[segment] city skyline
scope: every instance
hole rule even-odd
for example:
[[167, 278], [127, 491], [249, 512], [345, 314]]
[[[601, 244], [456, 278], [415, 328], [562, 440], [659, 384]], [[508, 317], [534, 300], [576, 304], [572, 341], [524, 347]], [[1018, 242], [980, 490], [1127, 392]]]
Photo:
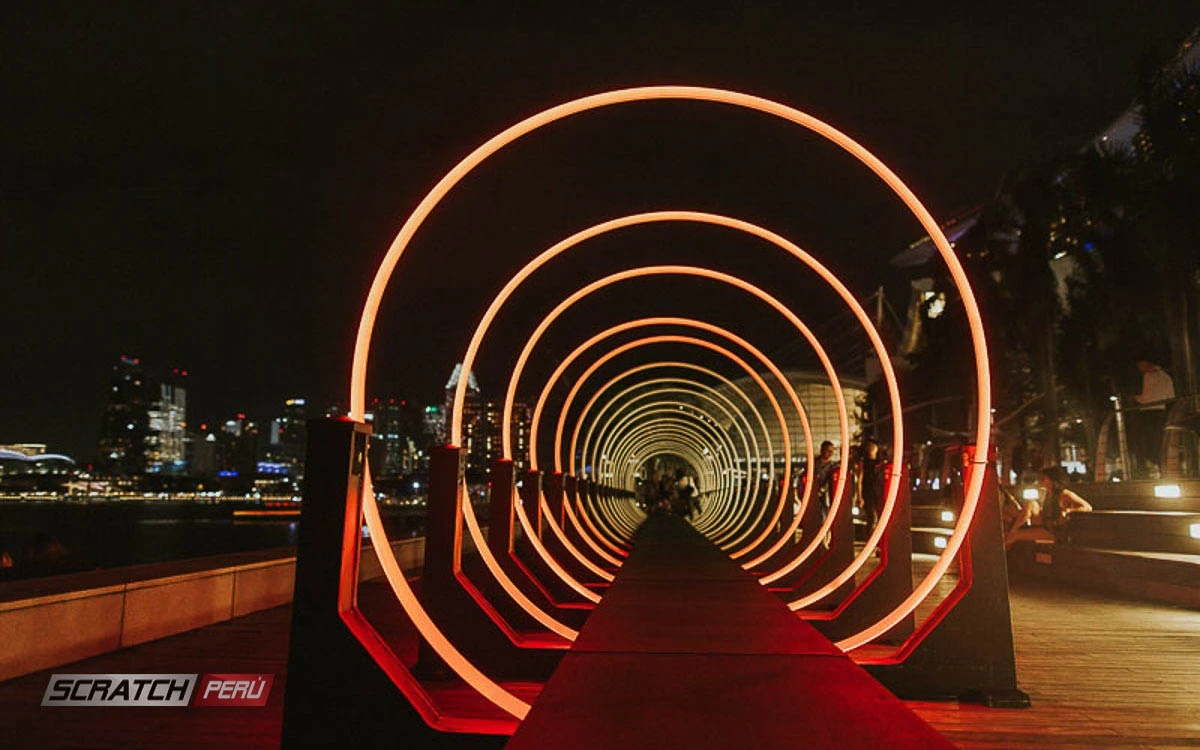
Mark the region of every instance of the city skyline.
[[[1187, 2], [1076, 10], [1026, 4], [984, 10], [968, 25], [947, 12], [834, 9], [800, 4], [743, 14], [673, 19], [649, 8], [615, 7], [613, 20], [560, 16], [466, 18], [451, 7], [407, 9], [400, 37], [378, 38], [386, 24], [364, 15], [328, 34], [311, 18], [228, 17], [196, 11], [85, 9], [62, 19], [30, 13], [9, 28], [13, 63], [0, 78], [14, 103], [0, 140], [6, 274], [19, 280], [5, 313], [17, 343], [0, 375], [0, 441], [35, 440], [81, 455], [95, 445], [106, 364], [124, 351], [192, 372], [199, 414], [264, 413], [281, 394], [305, 394], [319, 402], [346, 398], [349, 348], [370, 274], [400, 220], [431, 181], [491, 129], [555, 101], [613, 86], [673, 81], [742, 88], [814, 110], [873, 147], [912, 179], [939, 219], [950, 219], [988, 199], [1008, 169], [1091, 139], [1129, 108], [1141, 54], [1173, 47], [1198, 20]], [[487, 174], [433, 226], [387, 300], [371, 376], [372, 390], [434, 401], [443, 375], [411, 362], [460, 360], [466, 335], [515, 256], [634, 206], [703, 206], [722, 192], [739, 209], [826, 255], [861, 297], [894, 281], [878, 269], [920, 234], [895, 201], [814, 144], [721, 111], [649, 107], [563, 127]], [[807, 280], [779, 286], [786, 275], [743, 243], [684, 229], [668, 236], [648, 232], [602, 244], [597, 271], [664, 241], [677, 244], [676, 256], [770, 279], [781, 296], [808, 297]], [[530, 297], [513, 303], [514, 333], [540, 311], [536, 292], [577, 282], [551, 268]], [[658, 28], [685, 25], [667, 65]], [[490, 382], [510, 364], [485, 353], [476, 369]], [[607, 298], [615, 308], [644, 305], [640, 289]], [[742, 324], [740, 300], [707, 300]], [[607, 139], [632, 119], [641, 125], [638, 138]], [[551, 336], [548, 359], [572, 342]], [[450, 32], [449, 47], [421, 29]], [[602, 319], [608, 311], [592, 306], [583, 314]], [[785, 35], [804, 28], [803, 45]], [[686, 167], [697, 153], [703, 170]], [[303, 27], [307, 44], [292, 43]]]
[[[280, 396], [272, 406], [257, 414], [246, 411], [218, 414], [188, 414], [189, 370], [159, 368], [124, 353], [112, 364], [106, 405], [97, 420], [99, 437], [87, 451], [69, 454], [58, 446], [30, 440], [0, 441], [0, 446], [33, 458], [44, 454], [72, 459], [78, 468], [103, 477], [205, 477], [276, 474], [292, 479], [302, 478], [306, 420], [341, 415], [347, 410], [344, 400], [316, 401], [300, 395]], [[375, 469], [379, 477], [424, 471], [429, 446], [445, 441], [445, 416], [453, 406], [453, 391], [462, 365], [455, 365], [440, 397], [422, 401], [393, 394], [369, 398], [366, 420], [375, 427], [373, 437], [380, 442]], [[465, 433], [462, 447], [468, 452], [468, 468], [483, 469], [500, 453], [499, 406], [495, 399], [484, 397], [472, 373], [464, 415]], [[514, 406], [514, 450], [524, 452], [528, 434], [529, 407], [519, 400]], [[225, 443], [227, 436], [251, 438], [245, 459], [232, 455], [241, 450]]]

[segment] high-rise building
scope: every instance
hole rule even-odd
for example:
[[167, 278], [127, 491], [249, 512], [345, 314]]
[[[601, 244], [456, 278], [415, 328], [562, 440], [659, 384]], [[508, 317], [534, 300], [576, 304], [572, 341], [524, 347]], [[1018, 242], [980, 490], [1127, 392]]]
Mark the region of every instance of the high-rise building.
[[421, 468], [421, 452], [417, 445], [421, 438], [422, 416], [405, 398], [374, 398], [371, 403], [372, 425], [372, 444], [371, 459], [372, 471], [379, 477], [393, 477], [414, 472]]
[[222, 487], [232, 492], [245, 492], [252, 488], [258, 467], [259, 431], [258, 425], [243, 413], [237, 413], [235, 417], [226, 421], [220, 431], [216, 435], [216, 455], [217, 475], [222, 481]]
[[[485, 405], [482, 401], [478, 384], [473, 373], [467, 373], [467, 386], [462, 410], [460, 447], [466, 450], [466, 469], [486, 469], [488, 465], [487, 448], [491, 431], [485, 419]], [[444, 442], [450, 441], [449, 428], [453, 414], [455, 394], [462, 374], [462, 363], [456, 364], [444, 390], [444, 416], [446, 427]]]
[[112, 369], [108, 397], [102, 421], [97, 451], [97, 471], [110, 476], [136, 476], [144, 473], [146, 462], [145, 448], [148, 429], [148, 421], [145, 376], [139, 358], [122, 355]]
[[282, 473], [295, 480], [302, 479], [306, 446], [306, 425], [309, 413], [307, 400], [303, 398], [290, 398], [285, 401], [283, 414], [272, 421], [266, 448], [266, 459], [273, 471], [267, 473]]
[[206, 479], [216, 478], [218, 472], [217, 455], [218, 436], [216, 430], [211, 429], [207, 423], [202, 423], [191, 437], [189, 447], [188, 465], [190, 475], [197, 478]]
[[183, 384], [188, 374], [186, 370], [173, 369], [171, 375], [147, 387], [147, 392], [152, 395], [147, 410], [147, 429], [145, 437], [145, 472], [152, 474], [181, 475], [187, 473], [187, 391]]
[[488, 400], [483, 402], [476, 428], [476, 437], [474, 446], [476, 457], [476, 466], [485, 468], [490, 466], [493, 459], [503, 455], [502, 443], [503, 403]]
[[446, 443], [447, 437], [446, 415], [442, 406], [430, 405], [424, 408], [422, 416], [423, 434], [427, 445], [440, 445]]
[[530, 445], [529, 440], [532, 421], [532, 410], [524, 401], [515, 401], [511, 417], [512, 457], [518, 471], [529, 469], [529, 455]]

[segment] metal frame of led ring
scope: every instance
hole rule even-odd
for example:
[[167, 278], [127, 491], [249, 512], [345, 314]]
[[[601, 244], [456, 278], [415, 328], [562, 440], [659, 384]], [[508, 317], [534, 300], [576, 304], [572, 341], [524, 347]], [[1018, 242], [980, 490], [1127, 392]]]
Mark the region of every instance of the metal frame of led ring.
[[[732, 411], [713, 397], [710, 393], [717, 393], [716, 389], [708, 388], [709, 393], [700, 388], [688, 389], [675, 386], [659, 388], [645, 392], [637, 397], [632, 397], [620, 406], [627, 408], [635, 402], [635, 398], [646, 396], [656, 397], [666, 393], [684, 393], [712, 404], [728, 417], [742, 444], [743, 454], [748, 456], [751, 452], [750, 443], [754, 442], [754, 452], [757, 457], [757, 440], [748, 440], [738, 417], [746, 418], [736, 411]], [[606, 412], [627, 394], [636, 389], [656, 385], [685, 383], [691, 385], [704, 386], [694, 381], [678, 378], [657, 378], [638, 385], [631, 386], [609, 400], [597, 414], [593, 423], [589, 427], [589, 432], [600, 424]], [[737, 454], [737, 446], [727, 432], [723, 436], [728, 439], [724, 447], [730, 454], [729, 458]], [[592, 465], [596, 465], [597, 459], [596, 455], [601, 449], [598, 436], [597, 444], [593, 446]], [[673, 403], [687, 403], [690, 408], [699, 408], [704, 411], [703, 407], [690, 402], [675, 402]], [[583, 456], [587, 455], [588, 440], [584, 440]], [[619, 470], [627, 468], [618, 462], [613, 465]], [[621, 413], [619, 408], [610, 419], [614, 419]], [[611, 420], [602, 429], [601, 435], [609, 426]], [[619, 429], [620, 424], [611, 427], [615, 431]], [[727, 488], [721, 485], [722, 491], [733, 488]], [[604, 450], [614, 450], [610, 447]]]
[[[550, 391], [569, 366], [585, 351], [604, 339], [631, 329], [650, 326], [679, 326], [693, 328], [726, 338], [749, 352], [764, 365], [781, 386], [799, 415], [805, 434], [807, 456], [810, 466], [813, 460], [813, 451], [811, 433], [805, 412], [793, 387], [776, 365], [754, 345], [729, 331], [705, 322], [692, 319], [667, 317], [653, 317], [631, 321], [613, 326], [585, 341], [563, 359], [549, 378], [533, 411], [529, 438], [531, 466], [536, 460], [536, 437], [540, 416]], [[724, 347], [703, 339], [671, 335], [647, 336], [617, 347], [601, 357], [576, 378], [574, 385], [561, 406], [561, 411], [567, 411], [579, 390], [599, 368], [614, 357], [638, 346], [660, 343], [682, 343], [709, 349], [734, 362], [751, 376], [764, 391], [770, 390], [757, 372], [738, 356]], [[784, 485], [791, 474], [791, 440], [782, 409], [771, 393], [770, 399], [783, 433], [785, 461], [784, 472]], [[766, 538], [766, 534], [760, 534], [756, 539], [735, 552], [730, 553], [732, 558], [747, 553]], [[786, 500], [786, 493], [782, 493], [771, 524], [777, 521]], [[748, 528], [742, 538], [751, 534], [753, 529]]]
[[[757, 418], [766, 440], [768, 455], [771, 455], [769, 434], [760, 413], [746, 394], [729, 380], [711, 370], [686, 363], [654, 363], [627, 370], [601, 386], [583, 408], [575, 423], [569, 450], [569, 473], [576, 473], [576, 452], [586, 460], [589, 454], [588, 448], [595, 425], [615, 402], [633, 389], [660, 383], [690, 384], [703, 389], [709, 394], [724, 401], [731, 425], [739, 433], [747, 458], [753, 453], [756, 468], [761, 462], [761, 454], [756, 433], [749, 419], [739, 406], [719, 390], [699, 381], [680, 377], [663, 377], [646, 380], [630, 386], [609, 400], [597, 413], [585, 434], [582, 448], [578, 447], [579, 433], [597, 400], [617, 382], [639, 372], [671, 366], [684, 369], [696, 369], [720, 381], [743, 399]], [[597, 466], [596, 447], [591, 453], [591, 466]], [[562, 470], [560, 465], [556, 458], [556, 470]], [[697, 519], [696, 528], [701, 529], [701, 522]], [[742, 430], [743, 422], [746, 429]]]
[[[382, 296], [398, 260], [421, 225], [444, 196], [476, 166], [498, 150], [526, 134], [562, 118], [603, 107], [632, 102], [676, 99], [714, 102], [757, 111], [792, 122], [830, 140], [868, 167], [892, 189], [921, 223], [941, 255], [962, 298], [971, 333], [978, 389], [975, 463], [985, 466], [989, 446], [990, 376], [983, 326], [973, 292], [962, 268], [933, 217], [910, 190], [894, 173], [862, 146], [833, 127], [798, 110], [769, 100], [727, 90], [685, 86], [653, 86], [612, 91], [567, 102], [540, 112], [502, 131], [472, 152], [441, 179], [408, 218], [383, 259], [366, 300], [358, 330], [352, 364], [349, 418], [362, 422], [365, 413], [366, 371], [372, 335]], [[414, 625], [449, 667], [485, 697], [516, 718], [523, 718], [530, 706], [501, 687], [473, 666], [442, 633], [414, 596], [391, 552], [375, 503], [368, 471], [364, 484], [364, 517], [369, 529], [387, 579]], [[946, 572], [965, 539], [976, 510], [983, 481], [983, 471], [972, 471], [966, 488], [962, 512], [939, 560], [906, 600], [867, 629], [837, 643], [844, 650], [855, 648], [882, 634], [914, 610]], [[419, 687], [396, 658], [378, 654], [368, 642], [375, 633], [366, 623], [355, 626], [347, 619], [353, 633], [381, 664], [416, 705], [420, 703]], [[900, 424], [901, 410], [893, 403], [894, 423]], [[880, 363], [894, 380], [889, 363], [885, 357]], [[888, 493], [894, 495], [895, 480]], [[794, 609], [805, 605], [793, 602]], [[894, 496], [884, 506], [894, 504]]]

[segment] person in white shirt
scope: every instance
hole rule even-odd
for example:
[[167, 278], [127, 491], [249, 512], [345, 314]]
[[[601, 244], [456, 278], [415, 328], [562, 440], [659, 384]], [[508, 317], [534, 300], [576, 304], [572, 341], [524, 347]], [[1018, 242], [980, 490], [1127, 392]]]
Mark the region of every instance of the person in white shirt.
[[1141, 464], [1143, 473], [1150, 475], [1158, 471], [1161, 461], [1160, 455], [1163, 432], [1166, 425], [1167, 401], [1175, 398], [1173, 379], [1160, 365], [1147, 360], [1141, 360], [1136, 364], [1143, 375], [1141, 392], [1133, 397], [1135, 402], [1144, 407], [1136, 413], [1140, 439], [1134, 441], [1139, 445], [1137, 458]]

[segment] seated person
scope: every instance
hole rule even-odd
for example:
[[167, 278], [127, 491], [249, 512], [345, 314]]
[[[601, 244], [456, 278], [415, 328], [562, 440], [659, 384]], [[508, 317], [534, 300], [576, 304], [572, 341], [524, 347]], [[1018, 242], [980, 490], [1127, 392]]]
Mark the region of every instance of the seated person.
[[1040, 479], [1043, 499], [1028, 501], [1006, 530], [1005, 539], [1006, 550], [1019, 541], [1057, 541], [1059, 531], [1066, 523], [1071, 513], [1089, 512], [1094, 509], [1085, 499], [1066, 487], [1066, 478], [1061, 466], [1044, 470]]

